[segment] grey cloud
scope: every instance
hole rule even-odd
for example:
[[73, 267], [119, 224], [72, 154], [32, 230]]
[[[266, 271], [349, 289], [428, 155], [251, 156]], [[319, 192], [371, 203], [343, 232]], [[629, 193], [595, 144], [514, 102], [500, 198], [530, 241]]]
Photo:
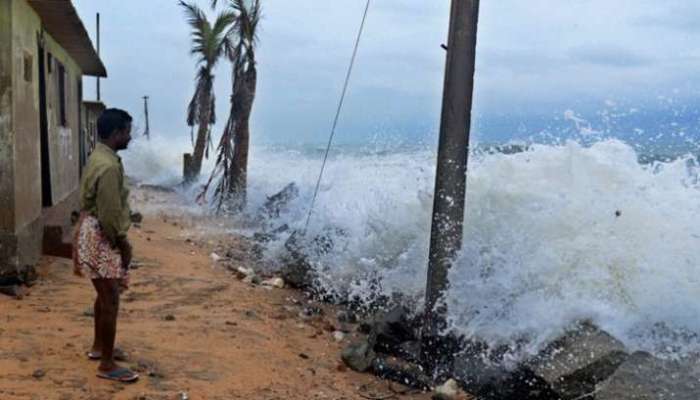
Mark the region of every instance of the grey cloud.
[[652, 58], [622, 48], [606, 46], [595, 46], [592, 45], [573, 48], [568, 51], [571, 62], [583, 63], [609, 67], [630, 68], [648, 66], [655, 62]]
[[688, 2], [676, 2], [676, 4], [664, 4], [663, 8], [659, 9], [656, 13], [639, 17], [635, 22], [637, 26], [643, 28], [656, 27], [695, 34], [700, 32], [700, 3]]

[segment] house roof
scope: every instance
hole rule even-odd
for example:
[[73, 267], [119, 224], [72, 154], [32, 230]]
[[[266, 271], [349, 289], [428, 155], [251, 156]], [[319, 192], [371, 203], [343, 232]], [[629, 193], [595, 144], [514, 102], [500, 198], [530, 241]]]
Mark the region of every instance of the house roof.
[[106, 77], [107, 73], [104, 65], [98, 55], [82, 22], [70, 0], [27, 0], [40, 17], [45, 29], [68, 53], [78, 64], [84, 75]]
[[103, 102], [99, 101], [83, 101], [83, 104], [86, 108], [94, 110], [101, 111], [106, 109], [106, 105]]

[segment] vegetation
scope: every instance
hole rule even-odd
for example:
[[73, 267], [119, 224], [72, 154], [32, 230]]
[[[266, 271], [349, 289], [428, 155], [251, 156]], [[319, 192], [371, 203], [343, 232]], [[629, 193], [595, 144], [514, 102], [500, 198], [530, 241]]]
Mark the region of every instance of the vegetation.
[[[257, 42], [257, 29], [261, 14], [260, 0], [228, 0], [227, 10], [235, 16], [225, 36], [227, 46], [226, 53], [232, 65], [232, 87], [230, 111], [229, 117], [217, 149], [218, 153], [215, 167], [200, 197], [202, 201], [214, 179], [219, 176], [214, 194], [218, 210], [239, 211], [245, 206], [246, 200], [247, 172], [250, 132], [249, 121], [256, 93], [257, 75], [255, 53]], [[212, 0], [212, 7], [216, 7], [218, 0]]]
[[196, 5], [181, 0], [179, 3], [185, 10], [188, 22], [192, 29], [192, 44], [191, 53], [197, 57], [197, 64], [198, 68], [195, 80], [195, 92], [188, 106], [187, 121], [189, 127], [198, 126], [192, 161], [190, 165], [186, 166], [185, 178], [186, 182], [192, 182], [198, 177], [201, 171], [203, 158], [207, 156], [210, 142], [211, 126], [216, 121], [215, 108], [215, 97], [213, 88], [215, 76], [213, 72], [218, 62], [230, 48], [229, 37], [228, 33], [235, 19], [235, 15], [230, 11], [220, 12], [212, 25], [208, 20], [204, 12]]

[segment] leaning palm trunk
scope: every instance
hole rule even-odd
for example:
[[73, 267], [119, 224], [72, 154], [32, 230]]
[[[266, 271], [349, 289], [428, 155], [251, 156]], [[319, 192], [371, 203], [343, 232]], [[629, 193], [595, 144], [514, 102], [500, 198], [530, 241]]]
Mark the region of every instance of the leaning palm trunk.
[[216, 177], [220, 176], [213, 194], [215, 199], [217, 210], [228, 212], [239, 212], [245, 207], [247, 194], [247, 170], [249, 147], [249, 121], [255, 96], [257, 83], [257, 71], [254, 64], [249, 64], [247, 70], [238, 66], [234, 67], [233, 76], [234, 81], [230, 115], [218, 147], [216, 166], [198, 199], [203, 201], [211, 185]]
[[[247, 170], [250, 135], [249, 122], [256, 93], [257, 75], [255, 55], [256, 31], [260, 16], [260, 0], [253, 0], [248, 4], [241, 0], [230, 0], [230, 5], [236, 17], [229, 34], [231, 46], [227, 52], [233, 65], [231, 107], [229, 118], [219, 144], [216, 166], [199, 197], [200, 202], [204, 200], [210, 186], [216, 177], [220, 176], [214, 192], [216, 206], [219, 211], [240, 212], [246, 205]], [[214, 7], [217, 1], [213, 1]]]
[[245, 206], [247, 197], [247, 172], [250, 134], [249, 127], [249, 121], [256, 92], [257, 78], [257, 71], [253, 64], [249, 70], [245, 72], [242, 78], [242, 86], [239, 100], [240, 104], [240, 109], [236, 119], [234, 138], [234, 153], [232, 163], [232, 167], [229, 172], [231, 185], [228, 189], [231, 196], [232, 206], [239, 210]]
[[212, 119], [211, 115], [212, 111], [210, 105], [210, 100], [207, 93], [203, 93], [199, 115], [198, 131], [196, 139], [191, 167], [190, 171], [188, 171], [187, 181], [193, 181], [198, 177], [201, 171], [203, 160], [209, 139], [210, 135], [209, 123]]
[[178, 3], [185, 9], [188, 22], [192, 29], [192, 43], [191, 54], [196, 55], [198, 68], [196, 79], [195, 92], [188, 106], [187, 123], [192, 129], [197, 124], [197, 137], [191, 163], [186, 165], [185, 176], [185, 183], [193, 183], [200, 174], [204, 157], [208, 155], [208, 146], [210, 142], [210, 126], [216, 122], [215, 109], [215, 96], [213, 90], [214, 77], [213, 72], [219, 60], [229, 47], [228, 30], [230, 26], [234, 21], [234, 14], [230, 12], [224, 12], [219, 14], [213, 24], [208, 21], [204, 12], [193, 3], [181, 1]]

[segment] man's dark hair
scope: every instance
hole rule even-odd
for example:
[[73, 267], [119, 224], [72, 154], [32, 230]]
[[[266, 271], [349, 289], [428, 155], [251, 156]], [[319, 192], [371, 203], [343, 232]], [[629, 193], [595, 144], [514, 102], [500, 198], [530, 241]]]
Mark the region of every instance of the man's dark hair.
[[117, 130], [121, 130], [126, 129], [128, 125], [133, 120], [129, 113], [123, 110], [114, 108], [110, 108], [102, 112], [97, 122], [97, 128], [100, 139], [106, 140]]

